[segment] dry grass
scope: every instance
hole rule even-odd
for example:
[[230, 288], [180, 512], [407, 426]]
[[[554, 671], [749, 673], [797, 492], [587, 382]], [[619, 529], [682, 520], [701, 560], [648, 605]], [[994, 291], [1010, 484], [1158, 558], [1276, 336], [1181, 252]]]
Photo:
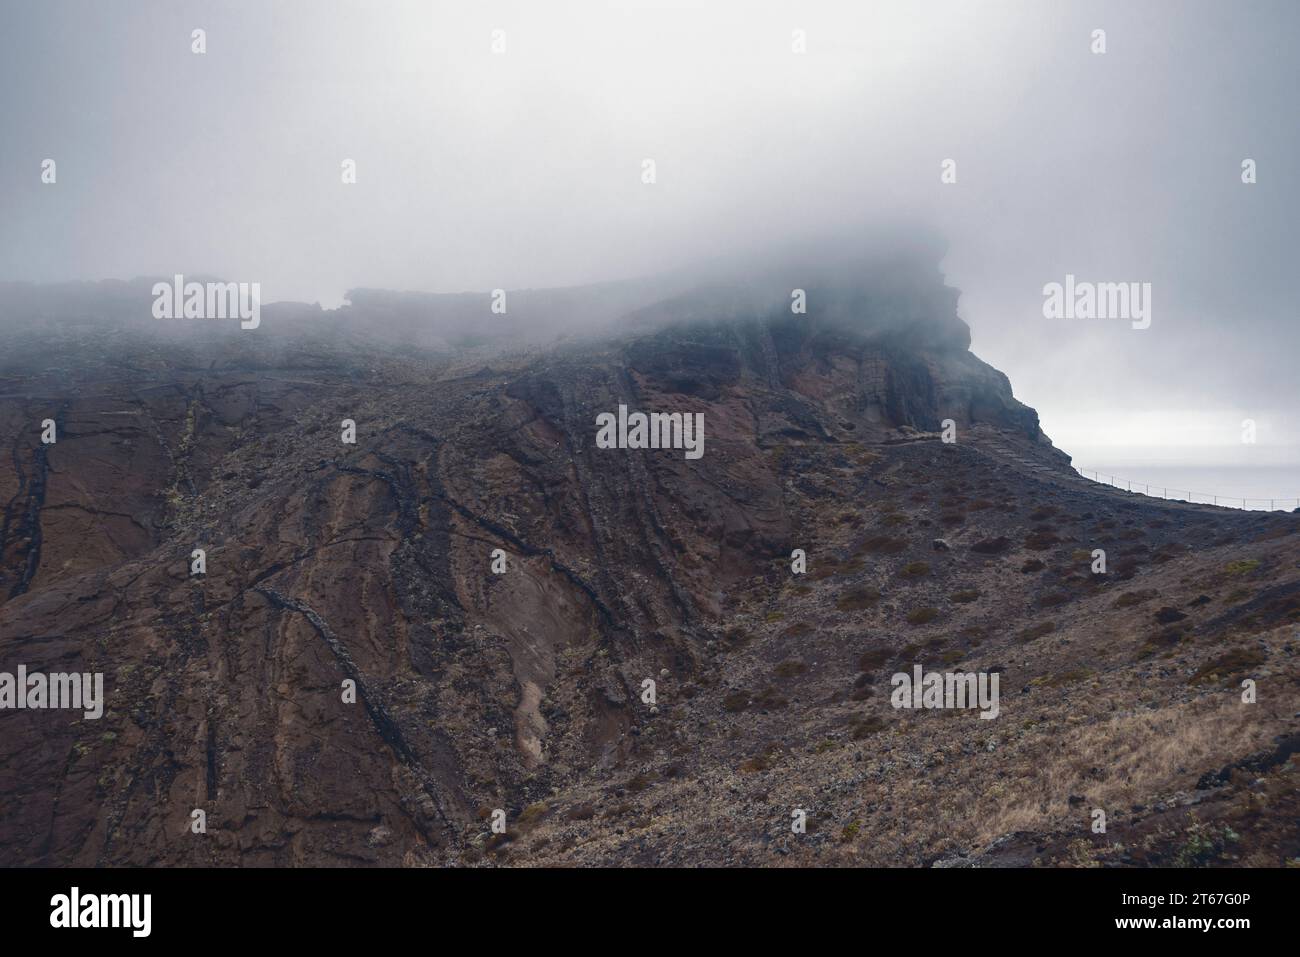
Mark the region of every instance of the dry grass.
[[[1008, 741], [1006, 723], [990, 728], [968, 714], [969, 722], [948, 712], [940, 719], [955, 723], [956, 741], [964, 737], [976, 744], [975, 755], [963, 755], [952, 743], [929, 754], [939, 767], [923, 777], [903, 774], [884, 785], [869, 799], [892, 805], [893, 814], [872, 819], [872, 844], [855, 846], [843, 863], [914, 864], [947, 848], [979, 848], [1016, 831], [1046, 833], [1072, 819], [1083, 832], [1089, 824], [1091, 808], [1101, 807], [1111, 815], [1140, 803], [1150, 805], [1177, 790], [1191, 790], [1198, 771], [1225, 766], [1267, 746], [1277, 718], [1255, 708], [1242, 708], [1234, 696], [1216, 700], [1201, 699], [1156, 711], [1141, 710], [1094, 722], [1077, 712], [1078, 693], [1046, 714], [1035, 715], [1034, 730]], [[1124, 696], [1093, 700], [1093, 713], [1103, 713]], [[994, 753], [986, 753], [980, 745], [987, 735], [1002, 742]], [[1070, 795], [1085, 796], [1085, 805], [1071, 808]], [[1076, 686], [1091, 695], [1100, 685]]]
[[[1085, 794], [1092, 808], [1116, 809], [1149, 802], [1176, 787], [1188, 785], [1178, 768], [1220, 767], [1267, 744], [1268, 734], [1254, 709], [1244, 708], [1232, 698], [1205, 705], [1185, 704], [1156, 711], [1143, 711], [1072, 729], [1063, 735], [1046, 736], [1028, 755], [1020, 755], [1011, 774], [1020, 795], [998, 809], [998, 804], [976, 830], [976, 839], [982, 844], [1010, 831], [1043, 827], [1055, 819], [1079, 812], [1070, 810], [1068, 799], [1071, 794]], [[1101, 777], [1090, 776], [1091, 768], [1101, 769]]]

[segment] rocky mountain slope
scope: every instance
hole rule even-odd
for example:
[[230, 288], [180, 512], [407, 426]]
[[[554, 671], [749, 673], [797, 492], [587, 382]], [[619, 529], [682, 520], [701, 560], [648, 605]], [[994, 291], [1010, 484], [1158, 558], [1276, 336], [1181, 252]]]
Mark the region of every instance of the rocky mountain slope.
[[[1296, 629], [1300, 624], [1300, 518], [1150, 500], [1080, 480], [1002, 375], [979, 360], [932, 258], [910, 251], [896, 258], [792, 271], [515, 298], [506, 319], [477, 299], [359, 294], [344, 311], [268, 305], [260, 328], [148, 317], [148, 283], [0, 289], [0, 421], [10, 452], [0, 470], [0, 671], [102, 671], [108, 696], [102, 720], [67, 711], [0, 711], [0, 863], [117, 865], [1280, 864], [1298, 858]], [[914, 667], [999, 674], [1000, 715], [891, 708], [890, 675]], [[596, 417], [622, 405], [632, 410], [704, 414], [705, 452], [597, 448]], [[583, 335], [556, 336], [569, 309], [589, 318]], [[808, 316], [789, 311], [794, 287], [807, 289]], [[57, 422], [57, 443], [41, 443], [42, 420]], [[206, 573], [190, 574], [193, 549], [206, 551]], [[1242, 680], [1256, 682], [1258, 702], [1242, 703]], [[356, 422], [356, 444], [342, 442], [343, 419]], [[1093, 573], [1094, 549], [1106, 551], [1107, 572]]]

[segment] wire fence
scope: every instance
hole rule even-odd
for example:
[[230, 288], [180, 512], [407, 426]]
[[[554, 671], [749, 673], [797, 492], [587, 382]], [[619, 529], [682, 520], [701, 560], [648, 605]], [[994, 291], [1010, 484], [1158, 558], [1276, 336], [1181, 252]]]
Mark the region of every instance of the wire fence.
[[1197, 504], [1206, 504], [1250, 510], [1287, 511], [1300, 508], [1300, 497], [1288, 498], [1254, 498], [1188, 490], [1141, 482], [1096, 471], [1074, 467], [1082, 477], [1140, 494], [1172, 500], [1184, 501]]

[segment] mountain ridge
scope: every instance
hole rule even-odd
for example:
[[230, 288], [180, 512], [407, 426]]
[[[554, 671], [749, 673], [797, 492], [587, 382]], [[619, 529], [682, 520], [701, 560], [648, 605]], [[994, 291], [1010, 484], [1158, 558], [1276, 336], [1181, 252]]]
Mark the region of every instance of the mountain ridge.
[[[427, 317], [423, 302], [384, 325], [391, 303], [356, 303], [328, 324], [267, 316], [256, 332], [176, 320], [75, 326], [48, 309], [0, 363], [0, 411], [13, 445], [0, 479], [5, 515], [0, 555], [0, 661], [106, 672], [109, 707], [99, 723], [52, 712], [9, 712], [0, 752], [0, 858], [14, 864], [277, 865], [938, 863], [948, 861], [1151, 864], [1172, 861], [1192, 842], [1208, 864], [1295, 856], [1294, 763], [1268, 758], [1297, 724], [1283, 704], [1296, 688], [1291, 623], [1300, 620], [1296, 519], [1140, 500], [1081, 481], [1001, 374], [969, 353], [970, 334], [932, 258], [886, 259], [870, 268], [735, 279], [675, 290], [556, 341], [558, 314], [537, 323], [543, 341], [513, 336], [532, 305], [494, 331], [487, 296], [459, 303], [421, 343], [403, 337]], [[1002, 674], [1002, 714], [993, 722], [889, 708], [888, 674], [917, 664]], [[595, 447], [596, 417], [619, 407], [705, 415], [705, 456]], [[1254, 711], [1232, 704], [1245, 674], [1269, 690]], [[1109, 808], [1121, 838], [1090, 832], [1092, 805]], [[810, 315], [791, 314], [791, 289], [806, 288]], [[1258, 766], [1262, 787], [1221, 769]], [[808, 811], [808, 833], [790, 832], [791, 810]], [[58, 442], [39, 443], [43, 419], [56, 421]], [[191, 574], [192, 549], [205, 550], [206, 572]], [[1096, 547], [1108, 554], [1108, 571], [1091, 572]], [[206, 813], [206, 834], [191, 831], [193, 811]]]

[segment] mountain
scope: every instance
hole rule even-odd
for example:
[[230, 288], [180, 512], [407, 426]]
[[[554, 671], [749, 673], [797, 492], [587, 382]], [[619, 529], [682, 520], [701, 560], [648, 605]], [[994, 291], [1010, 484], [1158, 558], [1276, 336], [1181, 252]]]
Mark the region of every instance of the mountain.
[[[1300, 515], [1250, 513], [1134, 496], [1079, 478], [1001, 373], [976, 358], [933, 246], [904, 246], [734, 264], [646, 281], [507, 293], [505, 314], [492, 313], [490, 292], [449, 296], [355, 290], [343, 309], [268, 303], [256, 330], [229, 320], [153, 319], [151, 281], [0, 287], [0, 416], [10, 449], [0, 470], [0, 671], [104, 673], [104, 717], [54, 710], [0, 711], [0, 863], [29, 865], [630, 865], [1280, 864], [1298, 857], [1296, 624], [1300, 621]], [[918, 666], [999, 677], [999, 713], [893, 708], [892, 677]], [[598, 420], [632, 412], [703, 415], [703, 451], [599, 447]], [[807, 314], [792, 313], [793, 290], [806, 293]]]

